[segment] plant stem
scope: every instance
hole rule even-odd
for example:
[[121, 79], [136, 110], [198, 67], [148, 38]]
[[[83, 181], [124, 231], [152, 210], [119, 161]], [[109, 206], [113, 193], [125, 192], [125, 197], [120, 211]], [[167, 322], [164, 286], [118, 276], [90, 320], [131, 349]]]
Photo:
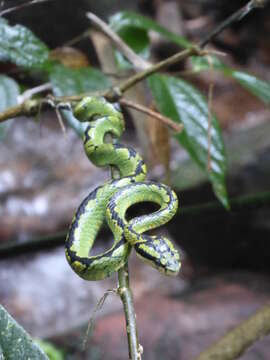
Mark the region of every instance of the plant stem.
[[270, 302], [267, 305], [263, 307], [248, 319], [230, 331], [222, 338], [217, 342], [211, 346], [197, 357], [193, 360], [232, 360], [237, 358], [245, 352], [252, 344], [266, 335], [270, 332]]
[[226, 28], [232, 25], [232, 24], [241, 20], [246, 16], [252, 11], [257, 8], [261, 8], [266, 6], [270, 1], [268, 0], [251, 0], [244, 6], [238, 10], [226, 19], [211, 32], [203, 39], [199, 42], [199, 47], [202, 48], [206, 45], [212, 40]]
[[144, 113], [160, 121], [166, 126], [177, 133], [180, 133], [183, 129], [183, 125], [178, 123], [176, 123], [169, 118], [159, 113], [139, 104], [125, 99], [126, 98], [121, 98], [119, 101], [120, 104], [126, 107], [129, 107], [136, 110]]
[[47, 2], [53, 0], [34, 0], [27, 2], [23, 4], [18, 5], [7, 9], [0, 12], [0, 16], [8, 14], [12, 12], [17, 11], [23, 8], [31, 6], [35, 4], [39, 4]]
[[142, 70], [147, 68], [152, 65], [138, 55], [122, 40], [120, 36], [111, 29], [109, 25], [94, 14], [90, 12], [89, 11], [86, 15], [88, 19], [92, 22], [93, 25], [97, 28], [110, 39], [110, 40], [117, 48], [133, 65], [136, 69]]
[[141, 346], [139, 345], [138, 338], [136, 322], [136, 316], [134, 307], [132, 291], [129, 285], [129, 276], [128, 263], [126, 263], [124, 267], [118, 271], [118, 282], [119, 280], [118, 289], [118, 293], [122, 301], [125, 315], [126, 325], [126, 329], [128, 341], [129, 353], [129, 360], [141, 360]]

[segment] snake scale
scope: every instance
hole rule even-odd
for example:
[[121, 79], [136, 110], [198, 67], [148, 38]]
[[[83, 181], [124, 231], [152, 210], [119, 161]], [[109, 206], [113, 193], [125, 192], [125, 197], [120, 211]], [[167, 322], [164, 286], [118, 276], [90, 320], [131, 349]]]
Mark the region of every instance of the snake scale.
[[[178, 202], [176, 194], [167, 186], [154, 181], [145, 181], [147, 171], [145, 163], [138, 153], [133, 148], [117, 143], [125, 127], [123, 116], [116, 104], [109, 103], [103, 97], [86, 97], [78, 103], [73, 112], [74, 116], [81, 122], [90, 122], [84, 133], [84, 150], [90, 161], [99, 167], [110, 166], [113, 172], [118, 174], [118, 178], [109, 181], [93, 190], [82, 202], [74, 216], [68, 232], [65, 247], [66, 257], [73, 270], [81, 277], [87, 280], [100, 280], [110, 276], [124, 266], [133, 246], [139, 257], [163, 273], [170, 275], [176, 275], [180, 268], [179, 253], [168, 238], [160, 236], [151, 236], [144, 233], [147, 231], [156, 228], [166, 223], [173, 217], [177, 210]], [[103, 222], [106, 221], [114, 236], [114, 243], [109, 250], [94, 256], [89, 255]], [[126, 214], [128, 208], [134, 204], [146, 201], [155, 203], [159, 205], [159, 209], [153, 213], [140, 216], [127, 221]], [[108, 134], [113, 140], [107, 141]]]

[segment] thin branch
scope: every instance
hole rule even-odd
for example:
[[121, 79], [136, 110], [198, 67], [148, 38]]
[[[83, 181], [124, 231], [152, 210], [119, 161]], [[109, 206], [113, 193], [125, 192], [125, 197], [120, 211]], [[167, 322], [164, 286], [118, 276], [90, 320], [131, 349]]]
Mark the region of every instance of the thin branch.
[[118, 88], [121, 93], [123, 93], [138, 83], [155, 73], [159, 71], [177, 63], [193, 55], [204, 55], [207, 53], [200, 51], [200, 49], [194, 46], [188, 49], [186, 49], [177, 53], [166, 59], [155, 64], [144, 71], [142, 71], [136, 74], [125, 81], [121, 84], [120, 84]]
[[247, 320], [243, 322], [232, 330], [228, 332], [225, 336], [216, 343], [209, 348], [198, 356], [195, 360], [232, 360], [237, 358], [241, 355], [254, 343], [265, 336], [270, 333], [270, 303], [262, 308], [253, 315]]
[[245, 6], [241, 8], [233, 14], [226, 19], [211, 32], [205, 38], [200, 41], [198, 47], [203, 48], [218, 35], [225, 29], [230, 26], [234, 23], [240, 21], [245, 17], [252, 11], [257, 8], [261, 8], [266, 6], [270, 1], [268, 0], [250, 0]]
[[90, 12], [89, 11], [86, 15], [87, 17], [95, 27], [102, 31], [102, 33], [106, 35], [117, 48], [132, 64], [135, 68], [139, 70], [143, 70], [151, 66], [151, 64], [146, 61], [139, 56], [113, 31], [111, 29], [107, 23], [106, 23], [94, 14]]
[[51, 83], [46, 83], [42, 84], [33, 88], [27, 90], [20, 95], [19, 96], [19, 103], [23, 103], [24, 102], [28, 99], [29, 99], [34, 95], [36, 95], [42, 92], [48, 91], [51, 90], [52, 86]]
[[138, 341], [138, 338], [136, 322], [136, 317], [131, 289], [129, 285], [129, 276], [128, 263], [123, 268], [118, 271], [118, 280], [119, 282], [117, 291], [121, 299], [123, 304], [126, 322], [126, 328], [128, 340], [129, 354], [129, 360], [141, 360], [142, 348]]
[[129, 107], [144, 113], [160, 121], [165, 125], [174, 131], [178, 133], [182, 132], [183, 128], [183, 124], [176, 123], [169, 118], [159, 113], [139, 104], [129, 101], [122, 97], [119, 101], [120, 104], [126, 107]]
[[10, 13], [16, 11], [21, 10], [23, 8], [31, 6], [37, 4], [39, 4], [51, 1], [53, 0], [33, 0], [26, 3], [9, 8], [0, 12], [0, 16], [2, 16]]

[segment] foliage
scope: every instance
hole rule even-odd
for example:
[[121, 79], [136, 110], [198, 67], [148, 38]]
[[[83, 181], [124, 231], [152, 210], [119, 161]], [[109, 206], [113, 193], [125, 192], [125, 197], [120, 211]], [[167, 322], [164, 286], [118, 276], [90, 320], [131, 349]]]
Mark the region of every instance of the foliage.
[[25, 359], [38, 360], [48, 360], [48, 358], [40, 348], [35, 344], [31, 338], [21, 326], [12, 318], [4, 308], [0, 304], [0, 358], [11, 360]]
[[[0, 111], [2, 111], [9, 107], [17, 104], [19, 93], [19, 87], [17, 83], [12, 79], [4, 75], [0, 75]], [[3, 138], [8, 127], [9, 127], [11, 123], [10, 121], [0, 125], [0, 140]]]
[[[183, 80], [168, 76], [154, 75], [149, 79], [149, 84], [158, 107], [162, 113], [176, 121], [184, 124], [184, 131], [176, 136], [181, 145], [186, 149], [194, 160], [207, 174], [213, 185], [214, 192], [227, 209], [229, 206], [225, 183], [226, 163], [225, 151], [220, 128], [216, 117], [212, 115], [211, 126], [211, 142], [209, 145], [208, 136], [209, 127], [208, 120], [208, 106], [206, 101], [200, 93], [192, 86]], [[211, 155], [210, 162], [210, 168], [208, 171], [208, 155], [209, 151]]]
[[[185, 130], [182, 134], [177, 136], [179, 142], [189, 153], [191, 157], [207, 174], [215, 193], [225, 207], [229, 207], [225, 183], [226, 169], [226, 159], [221, 131], [218, 125], [218, 120], [213, 114], [212, 121], [211, 145], [208, 149], [208, 111], [206, 101], [196, 88], [178, 78], [155, 75], [148, 82], [158, 107], [163, 113], [184, 124]], [[0, 60], [9, 61], [26, 69], [38, 68], [44, 72], [51, 82], [54, 94], [58, 96], [75, 94], [104, 89], [110, 86], [110, 80], [97, 69], [89, 68], [71, 69], [62, 65], [53, 63], [49, 58], [49, 48], [27, 28], [20, 25], [10, 26], [6, 20], [0, 19]], [[182, 47], [188, 48], [192, 45], [188, 40], [165, 29], [154, 21], [144, 16], [130, 12], [120, 12], [110, 18], [111, 28], [118, 33], [129, 46], [137, 53], [147, 57], [149, 53], [150, 40], [148, 35], [149, 31], [154, 31]], [[215, 56], [210, 57], [192, 57], [192, 64], [195, 72], [210, 70], [221, 71], [226, 76], [232, 77], [253, 94], [267, 104], [270, 104], [270, 84], [252, 75], [237, 71], [226, 66]], [[18, 87], [14, 80], [1, 76], [0, 81], [0, 89], [3, 99], [0, 105], [0, 110], [16, 103], [18, 95]], [[69, 112], [65, 111], [65, 116], [70, 124], [81, 137], [85, 125], [80, 124]], [[211, 158], [211, 171], [207, 171], [207, 157]], [[125, 66], [127, 62], [117, 54], [119, 63]], [[4, 130], [0, 127], [0, 137]]]

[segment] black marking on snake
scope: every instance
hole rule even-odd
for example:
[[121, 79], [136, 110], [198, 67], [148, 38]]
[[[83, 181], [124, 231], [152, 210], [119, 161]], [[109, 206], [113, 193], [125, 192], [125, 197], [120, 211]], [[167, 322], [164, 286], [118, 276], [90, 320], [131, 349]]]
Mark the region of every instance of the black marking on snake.
[[78, 261], [87, 267], [82, 271], [82, 275], [83, 274], [88, 271], [87, 266], [91, 265], [93, 261], [97, 260], [104, 257], [104, 256], [109, 257], [111, 257], [113, 253], [113, 252], [126, 243], [126, 241], [123, 236], [120, 241], [109, 250], [106, 252], [99, 255], [93, 256], [92, 258], [82, 257], [77, 256], [75, 252], [70, 249], [70, 247], [67, 247], [69, 258], [70, 256], [70, 260], [71, 264], [74, 262]]
[[85, 212], [85, 208], [87, 204], [90, 200], [92, 200], [96, 199], [98, 190], [104, 186], [102, 185], [94, 189], [83, 201], [80, 205], [75, 215], [74, 220], [71, 225], [69, 230], [68, 235], [66, 242], [66, 246], [69, 250], [72, 245], [73, 240], [74, 236], [74, 233], [77, 227], [79, 226], [78, 221], [78, 220], [83, 213]]
[[136, 168], [135, 171], [135, 176], [137, 176], [141, 174], [141, 173], [146, 175], [146, 173], [143, 168], [145, 164], [145, 162], [141, 159], [138, 163]]
[[90, 139], [91, 141], [91, 136], [89, 134], [90, 128], [91, 130], [91, 125], [88, 125], [84, 133], [85, 138], [84, 139], [84, 146]]
[[123, 149], [128, 151], [129, 155], [129, 160], [130, 158], [134, 158], [138, 155], [136, 151], [131, 147], [124, 145], [120, 143], [115, 143], [114, 146], [115, 149]]

